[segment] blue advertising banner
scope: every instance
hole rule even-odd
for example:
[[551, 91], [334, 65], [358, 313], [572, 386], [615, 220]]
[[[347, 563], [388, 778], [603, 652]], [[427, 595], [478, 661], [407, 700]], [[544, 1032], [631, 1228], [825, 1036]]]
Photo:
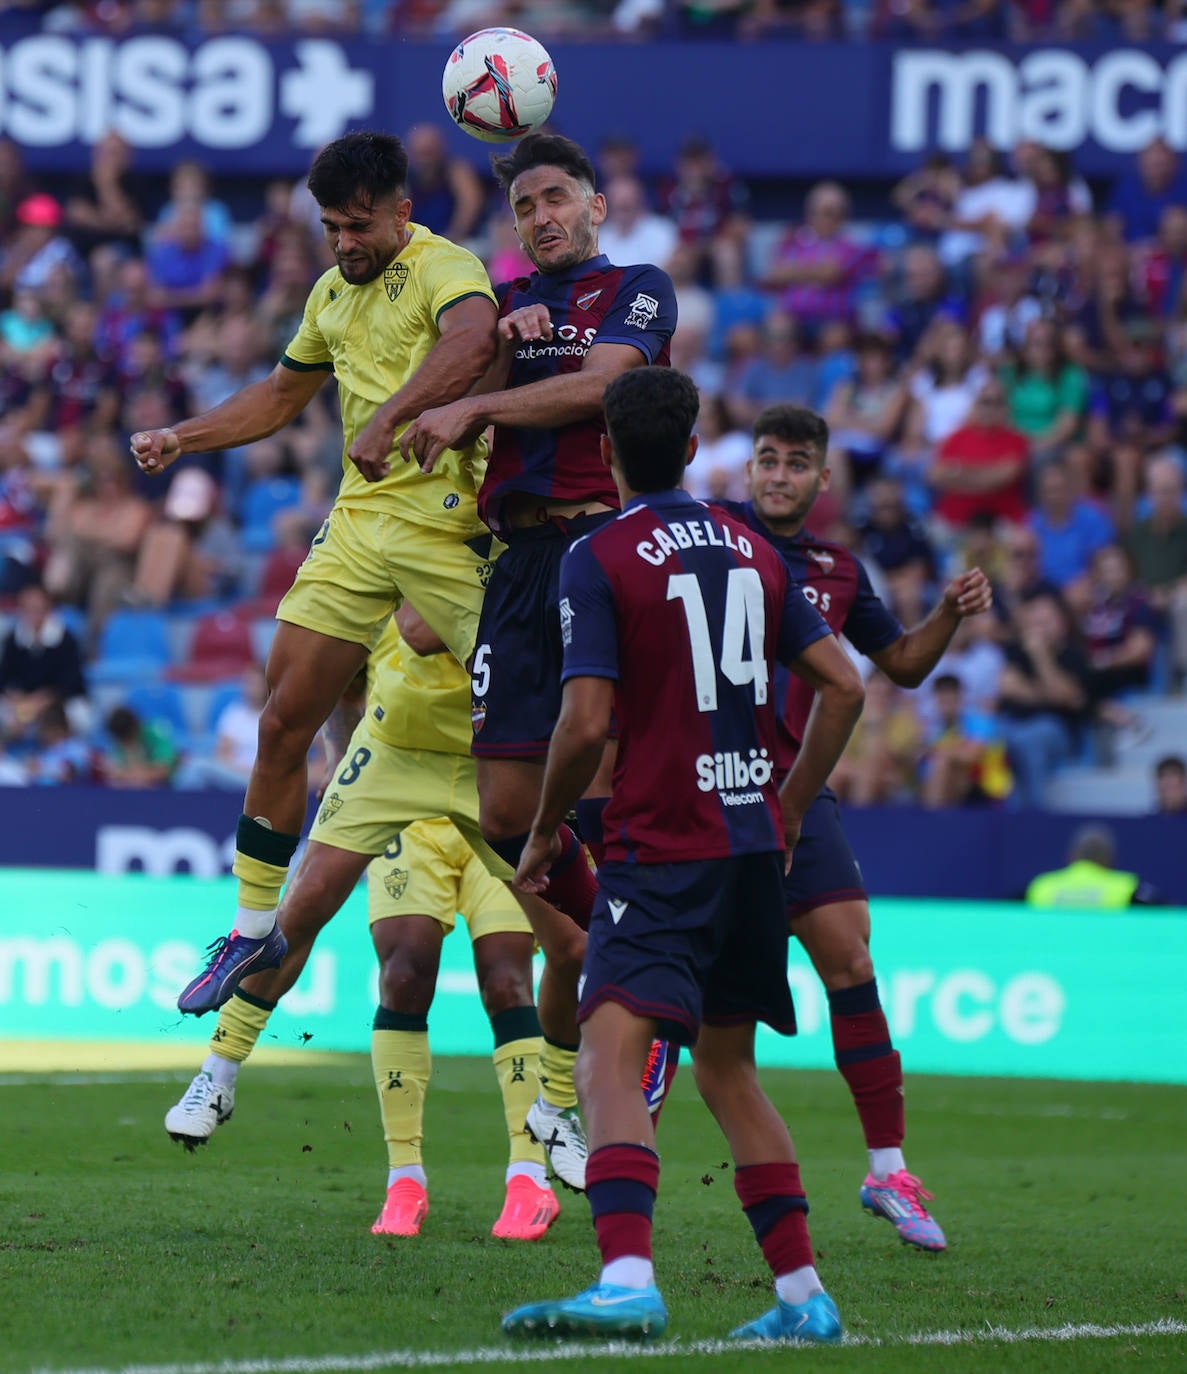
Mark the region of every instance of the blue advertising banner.
[[[627, 132], [639, 141], [648, 171], [668, 169], [680, 142], [692, 132], [707, 133], [732, 169], [749, 177], [888, 177], [911, 169], [932, 149], [960, 153], [979, 132], [1004, 149], [1025, 138], [1074, 152], [1080, 173], [1108, 176], [1156, 135], [1187, 149], [1187, 52], [1169, 45], [934, 48], [870, 44], [599, 43], [550, 42], [560, 81], [554, 127], [593, 148], [608, 132]], [[191, 39], [156, 32], [114, 37], [47, 33], [0, 22], [0, 133], [18, 142], [31, 166], [53, 171], [81, 171], [97, 138], [113, 127], [137, 149], [137, 169], [165, 171], [180, 158], [196, 158], [224, 173], [295, 176], [304, 173], [316, 148], [352, 127], [376, 126], [402, 132], [418, 121], [447, 122], [439, 86], [450, 43], [303, 38], [273, 43], [243, 33]], [[484, 166], [491, 150], [454, 131], [453, 150]]]
[[[138, 872], [157, 877], [185, 872], [203, 878], [219, 878], [231, 870], [239, 797], [229, 792], [137, 791], [73, 787], [0, 788], [0, 909], [3, 905], [4, 865], [94, 869], [108, 875]], [[915, 896], [994, 900], [1016, 900], [1036, 873], [1063, 866], [1071, 837], [1088, 817], [975, 809], [938, 811], [904, 807], [845, 809], [844, 822], [870, 892], [877, 896]], [[1182, 862], [1182, 820], [1181, 816], [1102, 817], [1117, 838], [1119, 864], [1156, 886], [1165, 901], [1187, 906], [1187, 865]]]
[[[1150, 989], [1165, 986], [1165, 970], [1187, 962], [1187, 912], [1038, 912], [1009, 904], [876, 901], [873, 948], [892, 1037], [913, 1072], [1187, 1082], [1187, 1022], [1181, 997], [1150, 997]], [[178, 992], [201, 964], [201, 950], [220, 926], [218, 913], [233, 910], [235, 882], [0, 870], [0, 1036], [6, 1041], [67, 1040], [134, 1043], [172, 1053], [190, 1044], [199, 1063], [214, 1020], [179, 1016], [174, 1003]], [[360, 888], [321, 935], [302, 978], [273, 1015], [261, 1044], [276, 1048], [366, 1052], [376, 1000], [376, 962], [367, 933], [365, 896]], [[430, 1030], [435, 1054], [489, 1054], [491, 1032], [476, 989], [470, 946], [460, 927], [445, 942]], [[757, 1047], [761, 1062], [790, 1067], [829, 1067], [833, 1058], [828, 1007], [822, 985], [794, 940], [788, 968], [800, 1029], [792, 1040], [761, 1030]], [[5, 1059], [19, 1059], [9, 1043]]]

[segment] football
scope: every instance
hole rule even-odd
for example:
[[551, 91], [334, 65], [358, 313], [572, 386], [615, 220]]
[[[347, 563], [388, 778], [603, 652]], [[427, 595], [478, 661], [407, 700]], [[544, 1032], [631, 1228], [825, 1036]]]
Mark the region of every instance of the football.
[[510, 28], [486, 28], [466, 37], [451, 53], [443, 73], [442, 90], [445, 104], [453, 121], [469, 135], [486, 142], [509, 142], [539, 128], [549, 117], [555, 101], [558, 79], [550, 56], [541, 43], [526, 33]]

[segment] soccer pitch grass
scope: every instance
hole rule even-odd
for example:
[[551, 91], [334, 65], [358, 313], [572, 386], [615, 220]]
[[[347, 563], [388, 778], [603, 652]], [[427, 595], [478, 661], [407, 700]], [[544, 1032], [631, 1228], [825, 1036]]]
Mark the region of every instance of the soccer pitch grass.
[[902, 1247], [889, 1224], [865, 1217], [856, 1200], [866, 1160], [850, 1099], [837, 1074], [768, 1072], [764, 1080], [791, 1123], [804, 1165], [819, 1270], [839, 1306], [850, 1344], [839, 1348], [726, 1349], [717, 1344], [728, 1329], [770, 1305], [770, 1282], [734, 1194], [723, 1145], [682, 1070], [661, 1125], [662, 1178], [656, 1229], [657, 1273], [672, 1316], [666, 1339], [650, 1349], [508, 1343], [498, 1317], [519, 1302], [577, 1292], [596, 1277], [597, 1258], [585, 1199], [563, 1193], [561, 1218], [541, 1243], [495, 1242], [488, 1232], [501, 1204], [505, 1147], [500, 1104], [489, 1060], [438, 1059], [428, 1101], [425, 1152], [432, 1207], [421, 1237], [403, 1241], [369, 1235], [385, 1189], [386, 1163], [367, 1059], [348, 1055], [325, 1067], [245, 1067], [232, 1120], [192, 1156], [166, 1138], [161, 1118], [189, 1081], [190, 1072], [3, 1076], [0, 1370], [106, 1371], [157, 1368], [196, 1374], [479, 1367], [728, 1372], [805, 1361], [822, 1370], [896, 1371], [1187, 1369], [1187, 1214], [1183, 1191], [1187, 1088], [918, 1077], [908, 1080], [908, 1160], [933, 1190], [950, 1249], [933, 1256]]

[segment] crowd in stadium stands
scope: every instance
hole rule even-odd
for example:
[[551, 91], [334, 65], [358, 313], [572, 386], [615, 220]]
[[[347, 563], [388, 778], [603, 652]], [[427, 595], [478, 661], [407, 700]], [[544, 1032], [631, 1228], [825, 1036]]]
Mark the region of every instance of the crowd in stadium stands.
[[[689, 138], [667, 176], [642, 176], [632, 141], [615, 136], [597, 150], [609, 211], [601, 242], [613, 260], [659, 262], [677, 282], [680, 318], [671, 357], [699, 383], [701, 448], [688, 480], [697, 495], [744, 497], [750, 423], [770, 401], [797, 401], [824, 411], [832, 427], [831, 484], [814, 511], [813, 530], [859, 550], [880, 592], [907, 625], [918, 622], [951, 572], [976, 562], [994, 579], [997, 614], [967, 621], [930, 684], [910, 695], [877, 678], [836, 787], [849, 803], [1038, 806], [1055, 771], [1142, 731], [1141, 694], [1181, 692], [1187, 659], [1187, 169], [1163, 141], [1151, 142], [1096, 199], [1067, 157], [1027, 142], [1002, 153], [978, 142], [959, 163], [934, 157], [895, 187], [885, 217], [854, 222], [845, 188], [825, 181], [808, 191], [800, 219], [780, 225], [751, 218], [746, 189], [702, 138]], [[235, 451], [186, 460], [162, 480], [143, 477], [127, 455], [127, 436], [210, 406], [268, 370], [296, 328], [308, 286], [329, 262], [314, 203], [301, 183], [268, 183], [250, 223], [234, 218], [202, 166], [179, 164], [166, 189], [141, 178], [130, 149], [114, 134], [96, 144], [89, 175], [72, 181], [30, 175], [14, 143], [0, 140], [0, 600], [8, 621], [0, 648], [0, 781], [105, 780], [116, 786], [179, 783], [242, 785], [274, 609], [331, 503], [342, 459], [332, 386], [279, 435]], [[452, 161], [438, 128], [410, 131], [415, 218], [479, 250], [497, 281], [527, 270], [505, 209], [469, 164]], [[286, 23], [320, 7], [289, 0]], [[163, 20], [186, 6], [140, 4]], [[79, 7], [109, 17], [125, 5]]]
[[47, 25], [60, 30], [119, 33], [135, 28], [164, 30], [200, 37], [231, 30], [283, 35], [295, 31], [335, 35], [400, 33], [434, 37], [461, 36], [490, 25], [512, 25], [542, 36], [657, 35], [711, 40], [788, 38], [800, 40], [875, 39], [903, 42], [1014, 40], [1182, 41], [1187, 29], [1183, 0], [56, 0], [0, 0], [0, 16], [23, 11], [46, 15]]

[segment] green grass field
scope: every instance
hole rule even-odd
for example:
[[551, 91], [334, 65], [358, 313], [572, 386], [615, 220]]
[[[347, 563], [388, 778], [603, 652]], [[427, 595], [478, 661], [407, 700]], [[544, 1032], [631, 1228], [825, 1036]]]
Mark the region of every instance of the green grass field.
[[914, 1077], [908, 1084], [909, 1162], [937, 1194], [934, 1210], [950, 1237], [947, 1254], [928, 1256], [900, 1246], [889, 1224], [867, 1218], [856, 1203], [865, 1154], [842, 1080], [827, 1073], [769, 1073], [770, 1091], [791, 1122], [805, 1167], [819, 1269], [840, 1308], [851, 1343], [839, 1349], [726, 1350], [715, 1344], [729, 1327], [769, 1306], [769, 1279], [736, 1202], [721, 1142], [682, 1072], [660, 1130], [663, 1172], [656, 1230], [658, 1276], [672, 1315], [667, 1339], [651, 1351], [511, 1345], [500, 1335], [498, 1316], [517, 1302], [577, 1291], [595, 1277], [597, 1261], [585, 1200], [567, 1193], [551, 1235], [533, 1246], [491, 1240], [488, 1231], [501, 1203], [505, 1142], [492, 1068], [481, 1060], [439, 1059], [429, 1100], [425, 1147], [432, 1209], [420, 1239], [399, 1241], [369, 1235], [387, 1176], [367, 1060], [349, 1056], [326, 1068], [247, 1068], [241, 1077], [234, 1119], [193, 1156], [167, 1140], [161, 1121], [190, 1073], [128, 1075], [116, 1081], [5, 1075], [0, 1162], [0, 1370], [113, 1371], [146, 1366], [224, 1374], [524, 1365], [585, 1371], [770, 1369], [801, 1359], [822, 1370], [894, 1371], [1187, 1369], [1187, 1211], [1184, 1191], [1187, 1088]]

